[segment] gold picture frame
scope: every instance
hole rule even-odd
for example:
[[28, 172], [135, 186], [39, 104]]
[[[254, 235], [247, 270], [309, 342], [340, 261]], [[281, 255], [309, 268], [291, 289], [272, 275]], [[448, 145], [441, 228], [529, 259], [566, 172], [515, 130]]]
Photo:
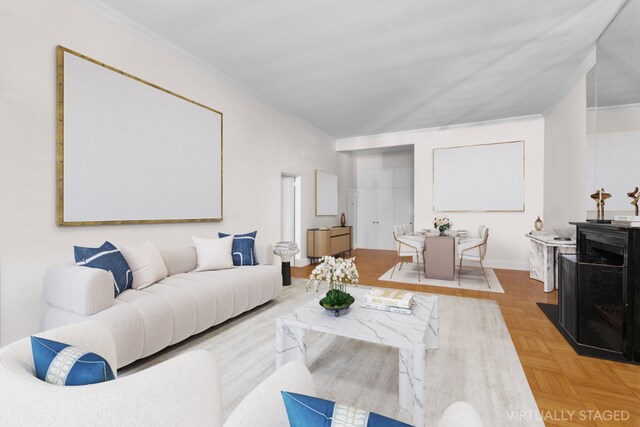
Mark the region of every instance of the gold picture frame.
[[[223, 203], [223, 113], [219, 111], [135, 76], [62, 46], [57, 46], [57, 121], [56, 140], [57, 145], [56, 152], [56, 188], [57, 192], [56, 211], [57, 224], [61, 226], [77, 226], [119, 224], [148, 224], [169, 223], [214, 222], [222, 221], [224, 204]], [[188, 103], [193, 106], [204, 109], [212, 113], [214, 118], [219, 117], [219, 215], [194, 218], [165, 218], [139, 219], [122, 218], [70, 220], [65, 219], [65, 54], [69, 54], [122, 76]], [[214, 158], [210, 161], [214, 168], [218, 165], [218, 159]], [[217, 178], [217, 171], [213, 170], [212, 175]], [[216, 146], [212, 150], [217, 152], [217, 141], [215, 141]], [[211, 196], [217, 200], [218, 194]], [[217, 185], [213, 190], [217, 192]], [[217, 206], [217, 201], [213, 202]]]

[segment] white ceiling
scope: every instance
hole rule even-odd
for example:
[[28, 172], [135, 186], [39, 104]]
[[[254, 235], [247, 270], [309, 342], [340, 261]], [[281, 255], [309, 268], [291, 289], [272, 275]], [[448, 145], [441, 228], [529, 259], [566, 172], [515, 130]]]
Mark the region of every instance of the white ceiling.
[[[630, 0], [619, 13], [597, 42], [595, 76], [595, 80], [597, 87], [597, 107], [606, 107], [640, 103], [640, 0]], [[594, 93], [595, 86], [590, 86], [590, 96]], [[591, 99], [590, 106], [594, 105], [596, 100]]]
[[105, 6], [209, 64], [221, 72], [334, 137], [357, 136], [481, 121], [541, 113], [555, 101], [591, 52], [595, 41], [619, 8], [623, 0], [287, 0], [84, 0], [84, 4]]

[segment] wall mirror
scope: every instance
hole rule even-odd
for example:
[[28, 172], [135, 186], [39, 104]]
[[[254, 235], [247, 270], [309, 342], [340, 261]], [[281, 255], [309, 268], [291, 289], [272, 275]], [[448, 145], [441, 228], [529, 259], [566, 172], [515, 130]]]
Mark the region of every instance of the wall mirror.
[[[633, 214], [634, 209], [627, 194], [640, 186], [640, 171], [637, 160], [640, 156], [640, 24], [640, 0], [630, 0], [622, 8], [598, 40], [596, 44], [596, 64], [587, 75], [587, 130], [588, 158], [587, 195], [598, 189], [603, 188], [613, 196], [606, 201], [606, 212], [608, 217], [618, 214]], [[589, 218], [595, 217], [595, 206], [592, 199], [585, 197]]]
[[58, 65], [58, 80], [57, 219], [59, 225], [86, 225], [140, 223], [222, 221], [222, 113], [63, 47], [57, 49]]
[[433, 196], [435, 212], [492, 211], [524, 211], [524, 141], [508, 142], [433, 149]]
[[316, 216], [333, 216], [338, 215], [338, 176], [320, 170], [316, 170]]

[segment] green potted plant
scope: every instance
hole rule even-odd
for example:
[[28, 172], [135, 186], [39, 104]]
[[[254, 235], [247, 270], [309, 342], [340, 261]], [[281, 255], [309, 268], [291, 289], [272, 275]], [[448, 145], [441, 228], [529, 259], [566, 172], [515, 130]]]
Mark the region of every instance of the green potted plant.
[[346, 259], [342, 258], [336, 258], [329, 256], [324, 256], [312, 272], [309, 278], [307, 290], [313, 286], [318, 290], [323, 283], [327, 284], [329, 289], [326, 295], [319, 302], [321, 306], [330, 311], [336, 316], [340, 315], [342, 310], [346, 310], [355, 302], [355, 298], [346, 291], [347, 285], [357, 283], [359, 277], [357, 269], [354, 262], [355, 258]]

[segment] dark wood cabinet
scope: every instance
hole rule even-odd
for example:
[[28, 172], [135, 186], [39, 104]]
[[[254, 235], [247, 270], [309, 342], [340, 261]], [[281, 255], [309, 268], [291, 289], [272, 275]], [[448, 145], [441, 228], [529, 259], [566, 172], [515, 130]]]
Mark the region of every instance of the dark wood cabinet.
[[577, 227], [577, 261], [573, 269], [575, 277], [571, 277], [571, 267], [567, 266], [562, 273], [562, 286], [566, 288], [560, 291], [560, 322], [573, 337], [578, 344], [617, 353], [634, 362], [640, 362], [640, 229], [619, 227], [608, 224], [586, 223], [574, 223]]

